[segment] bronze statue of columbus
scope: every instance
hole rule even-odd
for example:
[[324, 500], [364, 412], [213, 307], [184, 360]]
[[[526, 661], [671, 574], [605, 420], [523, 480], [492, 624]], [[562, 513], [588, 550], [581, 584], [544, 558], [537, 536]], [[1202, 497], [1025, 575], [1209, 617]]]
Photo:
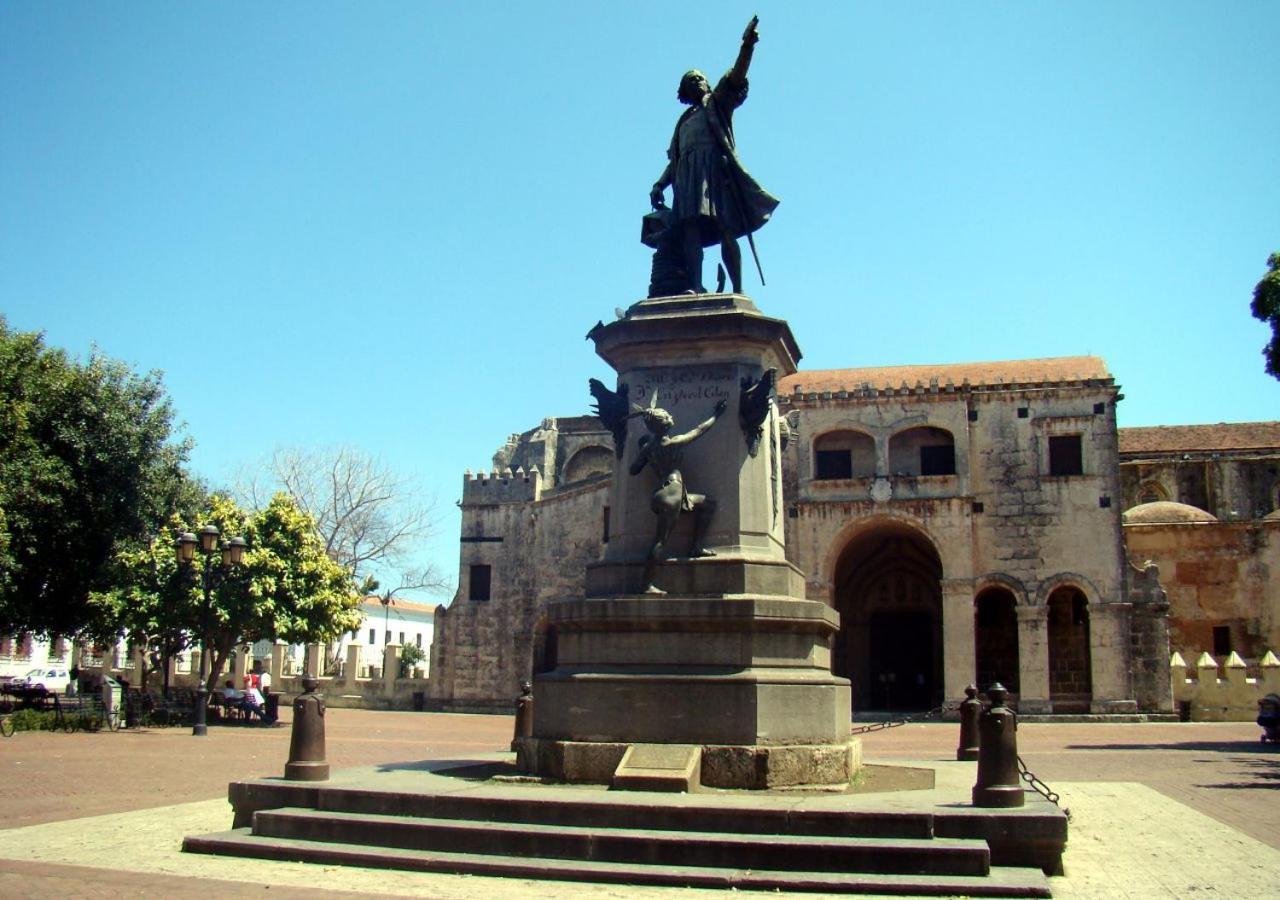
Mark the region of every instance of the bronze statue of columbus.
[[733, 113], [746, 99], [748, 91], [747, 73], [758, 38], [758, 17], [753, 17], [743, 34], [741, 47], [734, 65], [711, 90], [704, 74], [695, 69], [683, 75], [676, 98], [690, 107], [679, 117], [668, 151], [668, 163], [649, 195], [654, 209], [664, 208], [664, 189], [672, 186], [673, 212], [678, 220], [689, 293], [704, 293], [702, 281], [703, 248], [719, 243], [724, 264], [735, 293], [742, 292], [741, 254], [736, 239], [750, 235], [768, 220], [779, 201], [758, 184], [743, 166], [737, 155], [732, 122]]

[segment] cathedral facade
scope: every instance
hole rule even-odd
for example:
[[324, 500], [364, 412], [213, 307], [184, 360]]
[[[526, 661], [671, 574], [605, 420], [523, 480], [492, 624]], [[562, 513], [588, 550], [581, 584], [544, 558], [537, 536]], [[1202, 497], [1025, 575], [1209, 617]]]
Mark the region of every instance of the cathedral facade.
[[[966, 684], [1004, 683], [1024, 713], [1170, 712], [1170, 624], [1177, 640], [1223, 634], [1181, 627], [1197, 613], [1170, 607], [1162, 582], [1189, 572], [1167, 551], [1190, 539], [1181, 520], [1144, 522], [1141, 553], [1128, 546], [1124, 510], [1160, 502], [1177, 507], [1177, 475], [1158, 501], [1152, 492], [1160, 477], [1144, 477], [1122, 458], [1123, 434], [1115, 425], [1119, 388], [1101, 358], [1071, 358], [800, 372], [779, 380], [776, 403], [788, 427], [774, 509], [784, 520], [787, 556], [806, 576], [806, 595], [838, 611], [842, 625], [832, 647], [833, 672], [851, 680], [854, 710], [923, 710], [960, 697]], [[547, 600], [583, 596], [585, 565], [599, 558], [610, 534], [609, 486], [614, 460], [613, 438], [593, 417], [547, 418], [538, 428], [512, 436], [495, 455], [491, 471], [464, 475], [459, 589], [452, 603], [437, 616], [430, 683], [432, 705], [454, 709], [508, 708], [524, 679], [555, 666], [556, 636], [542, 615]], [[1264, 467], [1248, 476], [1255, 501], [1247, 516], [1262, 536], [1280, 537], [1280, 519], [1266, 520], [1278, 498]], [[1240, 641], [1262, 626], [1236, 623]], [[1195, 605], [1198, 596], [1182, 591], [1172, 599]]]

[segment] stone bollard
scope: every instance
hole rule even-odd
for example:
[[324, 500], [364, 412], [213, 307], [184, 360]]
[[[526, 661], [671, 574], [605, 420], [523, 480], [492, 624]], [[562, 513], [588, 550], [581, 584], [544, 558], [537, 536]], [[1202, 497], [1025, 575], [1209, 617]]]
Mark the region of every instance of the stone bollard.
[[286, 765], [284, 778], [288, 780], [309, 781], [321, 781], [329, 779], [329, 766], [325, 758], [324, 697], [316, 692], [319, 682], [315, 676], [308, 674], [301, 679], [305, 691], [293, 701], [293, 718], [289, 759]]
[[1008, 808], [1024, 806], [1025, 798], [1019, 775], [1016, 728], [1016, 714], [1004, 705], [1008, 691], [997, 682], [988, 691], [992, 706], [983, 713], [979, 722], [979, 747], [977, 781], [972, 791], [973, 806], [988, 808]]
[[516, 701], [516, 709], [514, 733], [511, 745], [511, 751], [518, 751], [519, 739], [523, 737], [531, 737], [533, 732], [533, 723], [534, 701], [531, 682], [525, 680], [521, 685], [521, 693]]
[[980, 734], [979, 723], [982, 712], [982, 703], [977, 698], [978, 691], [976, 685], [970, 685], [965, 688], [966, 699], [960, 703], [960, 734], [958, 747], [956, 753], [956, 759], [962, 761], [970, 761], [979, 759]]

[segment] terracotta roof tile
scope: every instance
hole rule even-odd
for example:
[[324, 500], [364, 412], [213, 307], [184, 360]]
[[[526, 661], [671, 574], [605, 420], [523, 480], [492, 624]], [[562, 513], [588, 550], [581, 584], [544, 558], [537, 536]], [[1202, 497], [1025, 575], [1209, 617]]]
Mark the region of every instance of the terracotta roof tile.
[[807, 371], [801, 371], [780, 380], [779, 394], [792, 394], [798, 387], [801, 393], [858, 389], [865, 382], [878, 389], [887, 387], [898, 388], [904, 383], [913, 388], [918, 382], [928, 386], [934, 378], [941, 388], [949, 381], [958, 387], [966, 380], [973, 384], [1063, 382], [1091, 379], [1106, 379], [1111, 377], [1103, 360], [1095, 356], [1068, 357], [928, 365], [914, 365]]
[[1126, 454], [1223, 451], [1265, 449], [1280, 449], [1280, 422], [1229, 423], [1119, 428], [1119, 453]]

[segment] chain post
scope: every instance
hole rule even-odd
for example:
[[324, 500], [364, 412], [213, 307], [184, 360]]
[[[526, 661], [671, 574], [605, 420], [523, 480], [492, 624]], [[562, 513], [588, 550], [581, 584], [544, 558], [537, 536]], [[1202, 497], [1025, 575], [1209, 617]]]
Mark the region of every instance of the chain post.
[[1029, 770], [1020, 754], [1017, 758], [1017, 765], [1020, 777], [1034, 790], [1050, 802], [1059, 807], [1070, 822], [1071, 814], [1070, 809], [1060, 806], [1060, 795], [1052, 790], [1045, 782]]
[[924, 721], [934, 718], [939, 718], [947, 712], [958, 707], [958, 703], [950, 701], [915, 716], [906, 716], [901, 719], [875, 723], [851, 729], [851, 735], [865, 734], [897, 727], [919, 721]]

